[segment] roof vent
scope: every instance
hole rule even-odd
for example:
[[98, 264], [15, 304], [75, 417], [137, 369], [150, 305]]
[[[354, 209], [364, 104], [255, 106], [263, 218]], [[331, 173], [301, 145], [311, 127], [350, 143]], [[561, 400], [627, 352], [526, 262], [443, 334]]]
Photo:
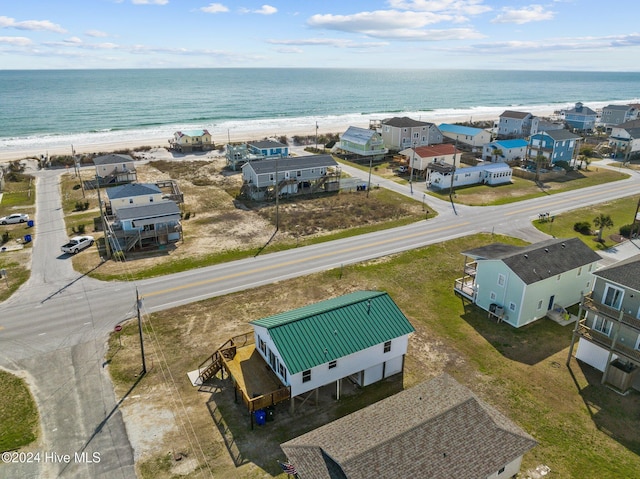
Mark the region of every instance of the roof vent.
[[563, 248], [567, 247], [566, 246], [565, 243], [562, 243], [561, 246]]
[[370, 314], [371, 306], [371, 300], [369, 299], [367, 303], [367, 313]]
[[548, 250], [550, 249], [546, 248], [543, 250], [547, 253], [550, 251]]
[[527, 259], [528, 259], [528, 254], [524, 254], [524, 258]]

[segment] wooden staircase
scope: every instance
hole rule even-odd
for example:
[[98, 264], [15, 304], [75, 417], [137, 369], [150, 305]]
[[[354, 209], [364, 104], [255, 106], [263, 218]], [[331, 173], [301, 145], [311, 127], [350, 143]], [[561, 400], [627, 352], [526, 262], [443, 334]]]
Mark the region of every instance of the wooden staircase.
[[200, 373], [198, 377], [198, 381], [202, 384], [217, 374], [222, 368], [222, 358], [220, 354], [219, 350], [217, 350], [208, 358], [200, 365], [198, 369]]

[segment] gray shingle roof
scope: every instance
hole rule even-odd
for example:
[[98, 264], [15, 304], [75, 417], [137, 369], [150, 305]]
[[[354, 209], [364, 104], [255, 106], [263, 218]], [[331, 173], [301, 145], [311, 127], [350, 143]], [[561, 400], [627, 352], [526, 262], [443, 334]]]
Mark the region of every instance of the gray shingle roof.
[[285, 148], [288, 146], [284, 144], [276, 141], [270, 140], [263, 140], [261, 141], [256, 141], [248, 142], [248, 144], [255, 147], [260, 149], [271, 148]]
[[126, 198], [138, 196], [154, 195], [162, 192], [157, 185], [148, 183], [143, 184], [139, 183], [132, 183], [123, 185], [107, 188], [106, 192], [109, 199], [112, 200], [122, 198]]
[[113, 164], [127, 162], [132, 162], [135, 160], [131, 156], [127, 155], [119, 154], [109, 154], [94, 158], [93, 161], [94, 165], [98, 165]]
[[506, 110], [499, 116], [502, 117], [518, 119], [523, 119], [532, 114], [528, 112], [513, 111], [511, 110]]
[[606, 267], [599, 269], [594, 273], [595, 275], [616, 283], [620, 285], [640, 292], [640, 255], [636, 255]]
[[556, 141], [561, 141], [573, 139], [578, 139], [582, 137], [575, 134], [565, 129], [557, 129], [555, 130], [548, 130], [543, 133], [550, 137]]
[[415, 120], [411, 118], [407, 117], [394, 117], [392, 118], [386, 119], [382, 121], [382, 124], [397, 127], [414, 127], [434, 125], [432, 123]]
[[588, 247], [578, 238], [553, 239], [522, 247], [502, 244], [498, 243], [463, 252], [467, 256], [479, 259], [496, 259], [501, 260], [526, 284], [531, 284], [600, 260], [600, 256]]
[[276, 171], [276, 162], [278, 171], [289, 171], [316, 168], [325, 167], [335, 167], [338, 165], [331, 155], [312, 155], [308, 156], [304, 156], [288, 158], [271, 159], [267, 159], [250, 162], [243, 165], [243, 168], [249, 166], [258, 174], [270, 173]]
[[537, 445], [534, 439], [501, 413], [478, 398], [467, 388], [445, 374], [430, 381], [420, 384], [280, 445], [290, 462], [296, 467], [302, 479], [361, 479], [403, 477], [475, 479], [489, 476]]
[[168, 200], [159, 202], [145, 205], [121, 207], [116, 210], [116, 215], [119, 220], [138, 219], [160, 217], [165, 216], [180, 215], [180, 210], [178, 206], [175, 202]]

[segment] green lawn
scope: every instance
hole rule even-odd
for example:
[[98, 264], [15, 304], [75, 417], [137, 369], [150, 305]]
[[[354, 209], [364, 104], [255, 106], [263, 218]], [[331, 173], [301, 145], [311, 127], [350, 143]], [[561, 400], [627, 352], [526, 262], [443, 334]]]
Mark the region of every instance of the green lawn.
[[[609, 236], [618, 233], [620, 226], [632, 224], [640, 197], [631, 197], [617, 200], [612, 202], [599, 204], [556, 215], [553, 222], [536, 220], [533, 222], [534, 226], [544, 233], [560, 238], [566, 238], [576, 236], [580, 237], [588, 246], [595, 250], [608, 249], [616, 244]], [[574, 223], [585, 221], [590, 223], [595, 231], [594, 219], [601, 214], [610, 215], [614, 224], [613, 228], [605, 229], [602, 236], [603, 243], [596, 242], [597, 237], [593, 235], [583, 235], [573, 230]]]
[[0, 402], [0, 451], [7, 451], [14, 450], [32, 443], [37, 437], [39, 428], [37, 407], [25, 381], [5, 371], [0, 369], [0, 388], [3, 398]]

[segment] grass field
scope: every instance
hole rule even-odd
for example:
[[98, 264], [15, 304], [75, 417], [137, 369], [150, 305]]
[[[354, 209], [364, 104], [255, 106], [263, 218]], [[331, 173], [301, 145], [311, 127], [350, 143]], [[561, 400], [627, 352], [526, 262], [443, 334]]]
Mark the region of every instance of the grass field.
[[[623, 397], [600, 385], [600, 374], [572, 359], [569, 369], [565, 364], [572, 330], [545, 319], [517, 330], [487, 319], [486, 314], [453, 295], [453, 279], [462, 275], [463, 257], [459, 252], [498, 240], [522, 245], [515, 239], [476, 235], [345, 268], [344, 272], [330, 271], [180, 307], [145, 317], [145, 331], [155, 368], [128, 393], [144, 398], [144, 407], [158, 416], [181, 417], [183, 425], [188, 415], [190, 427], [178, 424], [138, 464], [141, 477], [171, 478], [177, 463], [166, 458], [166, 450], [182, 450], [199, 466], [184, 477], [230, 477], [247, 478], [284, 477], [275, 460], [284, 458], [278, 444], [398, 390], [397, 382], [389, 381], [358, 390], [337, 402], [330, 401], [291, 417], [283, 406], [272, 426], [250, 432], [244, 407], [234, 404], [232, 388], [219, 381], [207, 392], [198, 392], [184, 377], [229, 337], [249, 329], [248, 321], [363, 288], [387, 291], [414, 325], [402, 383], [406, 388], [446, 371], [532, 434], [540, 444], [524, 458], [523, 471], [544, 464], [552, 468], [548, 478], [599, 479], [613, 477], [635, 477], [640, 466], [640, 394], [635, 392]], [[121, 338], [111, 337], [109, 358], [118, 396], [123, 394], [136, 382], [139, 364], [135, 324], [130, 324]], [[135, 400], [125, 401], [125, 418], [151, 433], [155, 425], [140, 417], [133, 419], [126, 410], [136, 413]], [[203, 452], [193, 445], [206, 444]]]
[[4, 399], [0, 402], [0, 452], [14, 450], [32, 443], [37, 437], [39, 429], [38, 414], [35, 402], [24, 380], [0, 369], [0, 390]]

